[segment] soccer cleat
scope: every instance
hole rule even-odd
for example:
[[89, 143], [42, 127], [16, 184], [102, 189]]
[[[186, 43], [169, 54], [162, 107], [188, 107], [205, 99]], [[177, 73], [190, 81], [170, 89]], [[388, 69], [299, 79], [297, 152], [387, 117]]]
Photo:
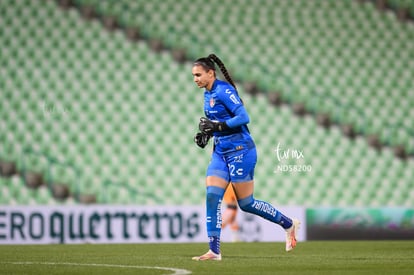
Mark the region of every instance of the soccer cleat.
[[299, 220], [295, 219], [292, 219], [292, 226], [288, 229], [286, 231], [286, 250], [287, 252], [292, 250], [296, 245], [297, 241], [297, 231], [299, 228], [300, 224]]
[[221, 261], [221, 254], [217, 254], [210, 250], [208, 252], [203, 255], [199, 256], [196, 256], [191, 259], [197, 261], [213, 260], [217, 261]]

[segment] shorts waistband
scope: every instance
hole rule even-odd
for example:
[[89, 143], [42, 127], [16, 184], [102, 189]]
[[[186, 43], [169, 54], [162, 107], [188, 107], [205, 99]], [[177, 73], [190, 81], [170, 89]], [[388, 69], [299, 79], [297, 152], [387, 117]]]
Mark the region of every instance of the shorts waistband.
[[[237, 145], [233, 148], [238, 151], [240, 150], [247, 149], [252, 149], [256, 147], [256, 146], [253, 140], [250, 139], [243, 142], [243, 144], [242, 144]], [[219, 140], [216, 136], [214, 139], [214, 146], [215, 146], [220, 143], [220, 138]], [[231, 139], [227, 140], [226, 141], [226, 142], [230, 142], [233, 140]], [[239, 139], [234, 139], [237, 140], [241, 140]]]

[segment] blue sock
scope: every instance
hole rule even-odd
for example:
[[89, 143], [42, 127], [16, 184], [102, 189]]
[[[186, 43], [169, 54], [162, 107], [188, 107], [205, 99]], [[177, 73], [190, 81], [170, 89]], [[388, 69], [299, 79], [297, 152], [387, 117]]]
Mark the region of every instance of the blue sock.
[[221, 253], [220, 252], [220, 242], [221, 226], [222, 222], [221, 217], [221, 207], [222, 199], [225, 191], [226, 190], [215, 186], [207, 186], [206, 207], [206, 216], [207, 234], [208, 232], [210, 250], [217, 254]]
[[242, 210], [262, 217], [265, 219], [278, 224], [282, 226], [285, 230], [292, 226], [292, 220], [284, 215], [271, 205], [266, 202], [254, 199], [252, 194], [251, 196], [237, 201]]

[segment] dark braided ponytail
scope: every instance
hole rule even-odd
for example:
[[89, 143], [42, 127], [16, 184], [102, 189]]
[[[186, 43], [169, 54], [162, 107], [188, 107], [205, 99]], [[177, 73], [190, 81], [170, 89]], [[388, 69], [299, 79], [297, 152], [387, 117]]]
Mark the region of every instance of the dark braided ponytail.
[[236, 86], [234, 82], [230, 76], [225, 66], [221, 60], [214, 54], [210, 54], [208, 57], [208, 59], [210, 59], [216, 63], [220, 69], [220, 70], [227, 81], [237, 90]]

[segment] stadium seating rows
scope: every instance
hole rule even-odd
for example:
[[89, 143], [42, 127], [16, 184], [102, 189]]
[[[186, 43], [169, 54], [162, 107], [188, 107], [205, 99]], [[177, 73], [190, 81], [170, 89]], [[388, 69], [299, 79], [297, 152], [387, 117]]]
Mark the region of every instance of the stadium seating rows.
[[[122, 31], [107, 32], [97, 20], [84, 21], [77, 10], [62, 11], [53, 1], [46, 1], [40, 5], [34, 1], [1, 1], [1, 25], [7, 25], [0, 37], [2, 62], [3, 97], [8, 99], [0, 102], [1, 126], [6, 134], [0, 136], [0, 158], [16, 161], [19, 169], [24, 168], [41, 172], [57, 181], [69, 184], [72, 191], [96, 194], [100, 203], [174, 204], [202, 204], [204, 200], [204, 171], [208, 161], [208, 152], [198, 149], [191, 140], [197, 129], [198, 117], [202, 116], [201, 93], [192, 82], [190, 71], [191, 64], [176, 64], [168, 52], [153, 53], [145, 42], [132, 43], [126, 39]], [[251, 97], [240, 87], [252, 120], [251, 130], [258, 146], [259, 160], [256, 172], [256, 197], [279, 204], [358, 206], [410, 206], [414, 198], [411, 182], [414, 175], [414, 163], [411, 159], [405, 162], [395, 158], [389, 149], [378, 152], [368, 146], [361, 136], [352, 141], [344, 137], [338, 128], [325, 129], [318, 126], [312, 117], [296, 117], [288, 106], [273, 108], [263, 95]], [[148, 37], [167, 37], [167, 42], [174, 47], [187, 47], [194, 57], [216, 51], [239, 79], [252, 80], [264, 79], [266, 85], [280, 85], [281, 89], [296, 87], [305, 87], [293, 92], [292, 99], [299, 93], [321, 108], [334, 107], [317, 102], [326, 96], [323, 89], [316, 102], [308, 92], [315, 78], [309, 78], [305, 85], [297, 85], [303, 79], [299, 76], [278, 82], [263, 76], [263, 72], [283, 67], [283, 74], [306, 75], [314, 70], [303, 69], [297, 55], [281, 45], [287, 42], [293, 44], [305, 42], [284, 40], [294, 27], [276, 28], [281, 36], [271, 42], [272, 33], [262, 37], [255, 37], [261, 27], [249, 29], [250, 36], [242, 36], [242, 32], [232, 24], [239, 24], [237, 17], [225, 17], [230, 11], [229, 1], [215, 20], [227, 18], [220, 33], [213, 24], [206, 29], [206, 36], [197, 36], [197, 24], [191, 24], [192, 20], [208, 20], [209, 6], [205, 14], [199, 16], [194, 4], [183, 7], [173, 1], [137, 1], [132, 8], [129, 1], [98, 1], [89, 0], [81, 3], [96, 4], [102, 12], [112, 12], [123, 17], [124, 23], [140, 26]], [[11, 204], [56, 203], [45, 188], [18, 192], [24, 185], [20, 178], [1, 179], [2, 197], [0, 203]], [[371, 103], [372, 99], [349, 88], [341, 100], [354, 104], [378, 105], [387, 110], [396, 105], [401, 106], [402, 115], [394, 116], [395, 120], [407, 124], [404, 108], [411, 109], [413, 97], [402, 86], [392, 94], [383, 92], [383, 97], [392, 96], [391, 105], [386, 105], [387, 100]], [[401, 59], [395, 68], [410, 66], [410, 45], [405, 42], [406, 34], [402, 31], [400, 46], [406, 47]], [[322, 55], [325, 44], [316, 46], [307, 40], [308, 49], [297, 50], [299, 55]], [[307, 63], [321, 76], [331, 71], [317, 69], [324, 62], [344, 62], [347, 58], [316, 62], [316, 57]], [[278, 146], [284, 152], [302, 151], [304, 158], [297, 159], [293, 154], [286, 160], [279, 161], [275, 151]], [[292, 9], [303, 4], [312, 11], [312, 5], [305, 1], [280, 1], [280, 8]], [[185, 12], [182, 23], [175, 27], [169, 36], [164, 33], [169, 30], [179, 11]], [[267, 23], [266, 16], [246, 17], [250, 26]], [[312, 170], [297, 172], [275, 171], [279, 167], [285, 170], [285, 164]], [[341, 1], [332, 1], [330, 5], [346, 9], [355, 5]], [[249, 51], [242, 45], [249, 45], [242, 37], [258, 43]], [[404, 70], [400, 83], [405, 84], [411, 73]], [[334, 81], [325, 85], [342, 94]], [[218, 37], [203, 48], [212, 32]], [[374, 109], [368, 109], [367, 113], [374, 117], [378, 115]], [[319, 1], [312, 1], [322, 8], [330, 8]], [[397, 28], [392, 18], [384, 23]], [[362, 21], [366, 13], [356, 13]], [[349, 68], [349, 80], [355, 77]], [[220, 41], [226, 41], [226, 46], [220, 47]], [[332, 78], [338, 77], [332, 67]], [[273, 50], [280, 50], [281, 55], [275, 55]], [[225, 28], [235, 35], [226, 35]], [[358, 117], [355, 110], [349, 116]], [[165, 23], [157, 25], [157, 18]], [[246, 60], [248, 66], [240, 66]], [[383, 122], [380, 116], [378, 126]], [[276, 57], [269, 61], [268, 56]], [[380, 16], [370, 12], [373, 17]]]
[[25, 186], [24, 182], [20, 176], [13, 176], [9, 178], [0, 177], [0, 188], [1, 192], [0, 201], [0, 205], [46, 205], [72, 205], [77, 203], [73, 198], [69, 198], [65, 200], [56, 200], [52, 195], [49, 189], [44, 185], [36, 189], [30, 189]]
[[403, 8], [407, 9], [409, 13], [410, 13], [412, 18], [414, 18], [414, 2], [410, 0], [388, 0], [387, 3], [393, 8], [397, 9]]
[[[77, 3], [92, 5], [102, 14], [117, 17], [123, 25], [139, 27], [144, 36], [161, 38], [166, 45], [176, 48], [185, 48], [192, 59], [198, 57], [201, 52], [215, 51], [225, 57], [231, 64], [235, 64], [234, 75], [240, 79], [256, 81], [266, 91], [282, 91], [286, 99], [305, 103], [309, 110], [328, 113], [341, 123], [350, 123], [365, 135], [378, 134], [382, 142], [391, 145], [402, 145], [410, 152], [414, 152], [413, 129], [410, 117], [414, 116], [414, 98], [409, 94], [413, 92], [414, 64], [414, 48], [411, 42], [414, 38], [414, 24], [401, 24], [392, 12], [384, 14], [379, 13], [371, 2], [306, 0], [296, 1], [259, 1], [252, 5], [248, 2], [214, 0], [206, 4], [202, 1], [187, 0], [178, 2], [117, 1], [77, 0]], [[203, 7], [203, 13], [198, 12], [197, 7]], [[234, 14], [245, 14], [241, 18]], [[214, 23], [210, 20], [214, 16]]]

